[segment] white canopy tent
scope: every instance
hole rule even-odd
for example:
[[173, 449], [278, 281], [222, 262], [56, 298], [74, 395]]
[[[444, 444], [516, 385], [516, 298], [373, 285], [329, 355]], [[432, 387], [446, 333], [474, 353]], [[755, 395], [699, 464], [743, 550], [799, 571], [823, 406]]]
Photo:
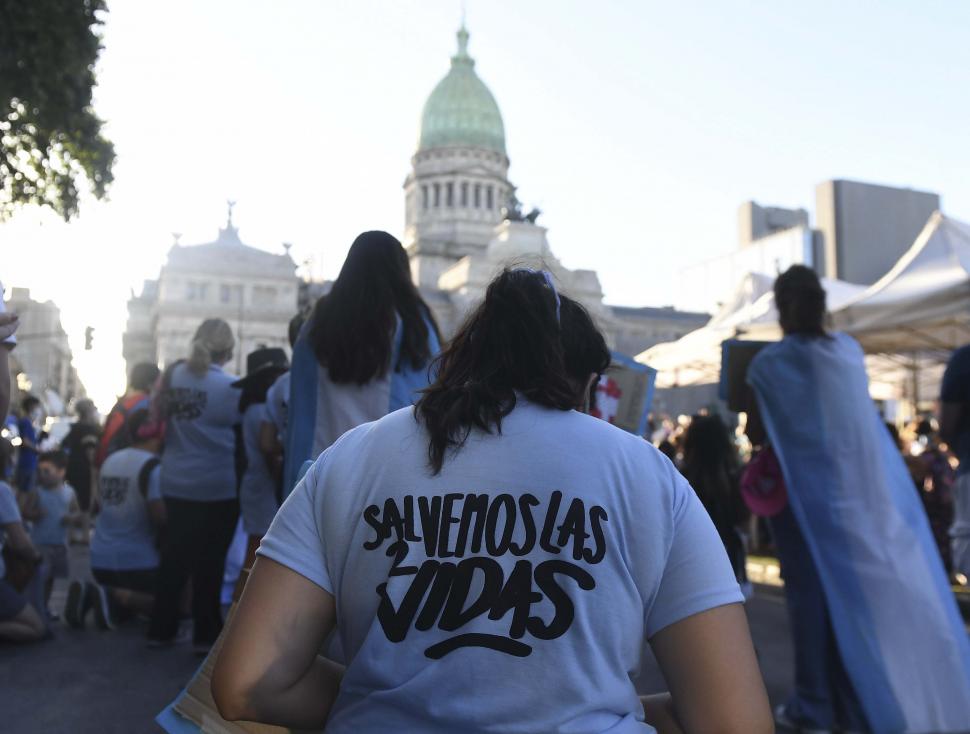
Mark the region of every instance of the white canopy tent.
[[867, 353], [911, 353], [933, 351], [943, 354], [970, 342], [970, 226], [937, 212], [932, 215], [912, 246], [885, 276], [856, 297], [838, 308], [830, 307], [834, 327], [851, 334], [858, 339]]
[[[742, 280], [732, 297], [705, 326], [687, 334], [677, 341], [655, 345], [637, 356], [637, 360], [658, 370], [656, 387], [663, 388], [714, 383], [718, 381], [721, 363], [721, 343], [730, 338], [771, 341], [780, 338], [772, 288], [775, 277], [758, 273], [748, 273]], [[822, 278], [830, 309], [839, 307], [858, 296], [866, 287]]]
[[[833, 328], [852, 334], [866, 350], [873, 397], [907, 399], [914, 405], [937, 392], [942, 366], [952, 349], [970, 342], [970, 225], [934, 212], [915, 242], [886, 275], [870, 287], [823, 279]], [[721, 343], [727, 339], [773, 340], [780, 337], [771, 288], [774, 278], [753, 272], [745, 277], [732, 298], [705, 326], [674, 342], [654, 346], [637, 356], [638, 360], [658, 369], [657, 388], [715, 383], [719, 378]]]

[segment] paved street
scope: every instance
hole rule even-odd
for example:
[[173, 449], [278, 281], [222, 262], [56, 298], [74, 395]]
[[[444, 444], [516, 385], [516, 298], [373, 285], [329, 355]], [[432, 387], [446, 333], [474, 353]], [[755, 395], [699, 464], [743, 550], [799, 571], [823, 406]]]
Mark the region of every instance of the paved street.
[[[92, 627], [89, 620], [88, 628], [75, 631], [58, 622], [55, 640], [29, 646], [0, 646], [0, 730], [18, 734], [133, 734], [160, 732], [152, 718], [175, 696], [200, 664], [188, 645], [166, 650], [149, 650], [144, 646], [144, 625], [138, 622], [107, 633]], [[758, 594], [748, 605], [749, 618], [773, 703], [782, 697], [790, 684], [791, 651], [787, 636], [787, 623], [782, 599], [772, 592]], [[662, 680], [655, 669], [646, 671], [640, 683], [644, 693], [664, 689]]]

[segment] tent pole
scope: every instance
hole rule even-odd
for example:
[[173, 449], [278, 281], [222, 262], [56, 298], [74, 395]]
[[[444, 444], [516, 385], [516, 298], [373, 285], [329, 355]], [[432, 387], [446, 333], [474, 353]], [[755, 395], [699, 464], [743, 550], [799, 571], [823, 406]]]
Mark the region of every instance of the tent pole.
[[913, 413], [913, 418], [917, 420], [919, 413], [919, 371], [918, 354], [914, 354], [911, 365], [912, 379]]

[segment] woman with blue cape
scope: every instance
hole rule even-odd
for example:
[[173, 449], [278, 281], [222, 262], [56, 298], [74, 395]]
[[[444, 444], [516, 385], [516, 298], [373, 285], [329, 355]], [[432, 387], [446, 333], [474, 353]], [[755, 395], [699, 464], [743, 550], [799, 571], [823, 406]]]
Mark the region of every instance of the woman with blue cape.
[[970, 731], [970, 644], [924, 512], [901, 457], [870, 398], [863, 353], [857, 342], [846, 334], [825, 332], [825, 292], [813, 270], [795, 265], [779, 277], [773, 287], [784, 339], [763, 349], [753, 360], [746, 378], [757, 399], [749, 418], [754, 426], [762, 423], [783, 470], [789, 505], [771, 520], [782, 568], [795, 647], [796, 691], [776, 712], [777, 721], [802, 732], [871, 731], [879, 734]]
[[440, 350], [440, 333], [433, 315], [412, 281], [408, 257], [399, 240], [384, 231], [367, 231], [355, 238], [340, 272], [329, 293], [319, 299], [294, 346], [284, 452], [283, 496], [287, 496], [298, 481], [303, 464], [316, 458], [346, 431], [414, 403], [430, 381], [429, 365]]

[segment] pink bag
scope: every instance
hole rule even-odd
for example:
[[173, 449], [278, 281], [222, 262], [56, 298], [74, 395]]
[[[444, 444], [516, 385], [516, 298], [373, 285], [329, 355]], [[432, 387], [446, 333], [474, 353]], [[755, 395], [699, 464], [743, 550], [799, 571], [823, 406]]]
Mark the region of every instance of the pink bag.
[[764, 448], [749, 461], [741, 476], [740, 487], [742, 498], [749, 510], [754, 514], [761, 517], [771, 517], [781, 512], [787, 505], [787, 494], [781, 466], [775, 453], [770, 445]]

